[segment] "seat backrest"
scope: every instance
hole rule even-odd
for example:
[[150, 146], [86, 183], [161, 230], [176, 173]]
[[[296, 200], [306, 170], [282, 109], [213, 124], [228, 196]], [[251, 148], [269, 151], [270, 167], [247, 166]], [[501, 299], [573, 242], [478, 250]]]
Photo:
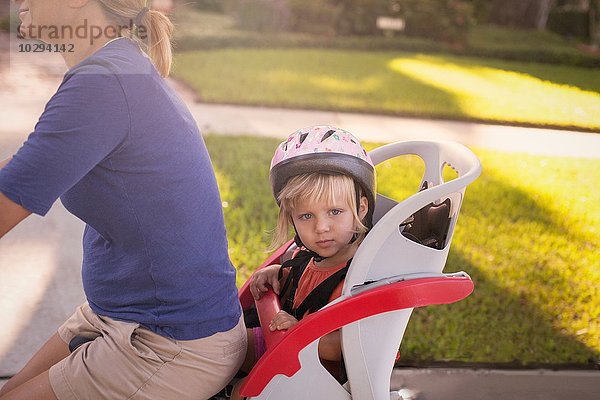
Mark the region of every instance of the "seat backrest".
[[[481, 164], [475, 155], [466, 147], [457, 143], [442, 141], [407, 141], [394, 143], [377, 148], [369, 153], [375, 165], [396, 157], [406, 155], [416, 155], [424, 159], [425, 169], [419, 191], [400, 203], [378, 193], [374, 215], [374, 226], [361, 245], [356, 253], [345, 281], [343, 294], [350, 294], [352, 288], [368, 282], [405, 274], [429, 272], [440, 273], [444, 266], [466, 186], [475, 180], [481, 172]], [[418, 243], [403, 234], [411, 218], [416, 218], [419, 211], [425, 208], [430, 215], [432, 206], [439, 210], [441, 204], [447, 204], [449, 220], [446, 229], [445, 242], [439, 249]], [[445, 165], [457, 171], [458, 177], [445, 183], [442, 176]]]
[[[375, 165], [402, 155], [416, 155], [424, 159], [425, 171], [418, 192], [399, 203], [378, 193], [374, 219], [374, 226], [360, 246], [354, 257], [345, 280], [342, 298], [349, 296], [371, 283], [403, 275], [408, 279], [412, 276], [439, 275], [443, 270], [447, 257], [452, 236], [466, 187], [480, 175], [481, 167], [479, 160], [469, 149], [457, 143], [441, 141], [409, 141], [390, 144], [371, 151], [370, 155]], [[395, 360], [396, 353], [413, 309], [404, 309], [367, 318], [343, 327], [342, 332], [342, 345], [352, 398], [361, 399], [389, 399], [389, 381]], [[459, 175], [454, 179], [445, 183], [442, 176], [445, 165], [453, 168]]]

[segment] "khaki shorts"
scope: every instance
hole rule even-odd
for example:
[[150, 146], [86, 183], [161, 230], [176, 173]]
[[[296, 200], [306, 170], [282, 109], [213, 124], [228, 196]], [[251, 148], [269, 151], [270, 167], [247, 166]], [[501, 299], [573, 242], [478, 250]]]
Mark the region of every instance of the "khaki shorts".
[[81, 346], [69, 356], [52, 367], [49, 372], [52, 389], [59, 400], [109, 399], [113, 400], [124, 399], [207, 399], [224, 387], [237, 372], [245, 357], [248, 339], [242, 317], [236, 327], [227, 332], [218, 333], [210, 337], [187, 341], [173, 340], [154, 333], [136, 323], [119, 321], [106, 317], [96, 315], [85, 302], [58, 330], [60, 336], [67, 344], [75, 336], [97, 337], [96, 339]]

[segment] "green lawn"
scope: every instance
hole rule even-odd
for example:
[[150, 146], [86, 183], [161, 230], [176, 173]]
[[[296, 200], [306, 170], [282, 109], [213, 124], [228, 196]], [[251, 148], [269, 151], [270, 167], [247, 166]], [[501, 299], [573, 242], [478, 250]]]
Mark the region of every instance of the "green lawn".
[[[475, 362], [566, 363], [586, 364], [589, 358], [597, 359], [600, 355], [600, 231], [600, 192], [591, 182], [600, 182], [600, 160], [591, 160], [508, 154], [475, 149], [483, 164], [483, 175], [468, 188], [451, 249], [446, 271], [466, 270], [475, 281], [475, 292], [464, 301], [451, 305], [419, 309], [413, 315], [401, 349], [403, 361], [449, 360]], [[276, 206], [271, 197], [268, 182], [268, 167], [272, 152], [279, 141], [265, 138], [207, 136], [206, 140], [215, 168], [222, 196], [230, 246], [230, 257], [238, 269], [238, 285], [268, 256], [264, 251], [270, 241], [268, 231], [275, 226]], [[401, 199], [413, 193], [419, 182], [423, 167], [418, 159], [411, 157], [386, 164], [378, 168], [379, 192]]]
[[189, 4], [178, 4], [173, 15], [176, 26], [175, 39], [178, 49], [182, 51], [247, 47], [262, 48], [290, 48], [294, 47], [367, 50], [387, 50], [468, 55], [478, 57], [491, 58], [592, 67], [600, 67], [600, 57], [581, 50], [579, 40], [564, 37], [548, 31], [526, 30], [481, 24], [471, 28], [464, 44], [459, 46], [421, 37], [411, 37], [400, 34], [392, 36], [333, 36], [313, 35], [305, 33], [279, 32], [277, 34], [246, 31], [237, 28], [234, 18], [229, 15], [198, 10]]
[[416, 53], [311, 49], [231, 49], [183, 52], [176, 55], [174, 75], [186, 82], [197, 91], [202, 101], [211, 102], [364, 112], [499, 122], [515, 124], [569, 127], [600, 131], [600, 70], [554, 65], [517, 62], [446, 55], [428, 55]]

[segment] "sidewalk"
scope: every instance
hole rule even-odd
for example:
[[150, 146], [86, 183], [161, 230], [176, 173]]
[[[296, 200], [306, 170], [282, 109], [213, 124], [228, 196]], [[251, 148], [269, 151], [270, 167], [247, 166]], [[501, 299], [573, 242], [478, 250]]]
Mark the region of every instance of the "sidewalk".
[[514, 127], [476, 123], [347, 113], [238, 106], [189, 103], [188, 105], [203, 132], [226, 134], [246, 134], [282, 138], [302, 127], [319, 124], [336, 126], [352, 132], [359, 140], [386, 143], [405, 140], [447, 140], [459, 142], [465, 145], [508, 152], [525, 153], [539, 155], [596, 158], [600, 158], [600, 134], [565, 131], [549, 129]]
[[283, 139], [299, 128], [319, 124], [336, 126], [348, 130], [361, 140], [386, 143], [404, 140], [451, 140], [470, 146], [509, 152], [524, 153], [539, 155], [596, 158], [600, 158], [600, 134], [536, 128], [527, 128], [467, 122], [413, 118], [351, 113], [242, 106], [197, 103], [193, 101], [195, 95], [177, 81], [170, 80], [171, 85], [182, 95], [203, 133], [213, 133], [235, 135], [244, 134], [279, 138]]
[[[0, 377], [13, 375], [84, 298], [80, 276], [82, 223], [57, 203], [45, 218], [30, 217], [0, 241], [0, 321]], [[170, 80], [185, 100], [203, 133], [228, 134], [246, 134], [283, 138], [298, 128], [316, 124], [329, 124], [349, 130], [362, 140], [385, 142], [412, 139], [442, 139], [453, 140], [472, 146], [510, 152], [596, 158], [600, 157], [600, 134], [596, 134], [466, 123], [344, 113], [200, 104], [193, 101], [194, 97], [182, 85]], [[413, 393], [420, 399], [554, 399], [600, 399], [600, 371], [502, 371], [426, 369], [404, 369], [393, 372], [392, 385], [394, 389], [406, 388], [405, 394]], [[8, 64], [5, 47], [0, 52], [0, 160], [14, 153], [33, 128], [46, 103], [60, 83], [65, 69], [60, 55], [13, 54]]]

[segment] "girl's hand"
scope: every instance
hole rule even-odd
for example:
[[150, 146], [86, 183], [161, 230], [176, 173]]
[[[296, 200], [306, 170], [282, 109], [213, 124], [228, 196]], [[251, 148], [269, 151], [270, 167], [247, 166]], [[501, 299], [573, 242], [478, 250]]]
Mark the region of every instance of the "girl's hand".
[[268, 291], [270, 286], [276, 294], [279, 294], [280, 288], [280, 284], [278, 277], [279, 270], [281, 266], [279, 265], [271, 265], [260, 270], [254, 273], [251, 279], [249, 288], [255, 300], [261, 299], [260, 298], [264, 292]]
[[287, 330], [291, 328], [297, 324], [298, 320], [291, 315], [283, 311], [279, 311], [270, 323], [269, 328], [271, 331], [280, 330]]

